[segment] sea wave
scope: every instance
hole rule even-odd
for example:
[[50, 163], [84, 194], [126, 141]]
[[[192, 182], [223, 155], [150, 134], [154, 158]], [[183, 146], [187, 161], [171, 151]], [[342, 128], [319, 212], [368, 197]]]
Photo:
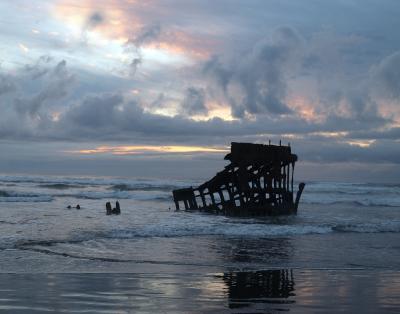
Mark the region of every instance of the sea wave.
[[85, 192], [75, 193], [55, 194], [54, 197], [73, 197], [79, 199], [88, 199], [92, 200], [109, 199], [129, 199], [141, 201], [163, 201], [172, 200], [172, 195], [169, 193], [133, 193], [126, 191], [99, 192], [95, 191], [87, 191]]
[[336, 200], [337, 201], [320, 199], [318, 200], [303, 200], [300, 202], [305, 204], [322, 205], [340, 205], [344, 206], [367, 207], [400, 207], [400, 199], [392, 200], [383, 200], [379, 201], [365, 200], [342, 200], [344, 201]]
[[0, 197], [8, 197], [11, 195], [6, 191], [1, 191], [0, 189]]
[[[172, 201], [171, 191], [175, 189], [190, 186], [195, 186], [199, 182], [161, 179], [129, 178], [97, 177], [75, 177], [65, 176], [61, 177], [49, 176], [20, 176], [0, 175], [0, 201], [21, 201], [10, 197], [8, 190], [14, 189], [19, 192], [29, 193], [29, 196], [17, 195], [11, 197], [34, 197], [33, 201], [48, 201], [55, 197], [73, 197], [85, 199], [106, 199], [111, 198], [126, 199]], [[337, 205], [363, 207], [400, 207], [400, 186], [395, 184], [348, 183], [334, 182], [308, 182], [301, 198], [301, 204]], [[30, 202], [30, 198], [26, 198], [22, 201]], [[12, 188], [8, 187], [11, 185], [16, 185]]]
[[151, 184], [141, 183], [137, 183], [135, 184], [119, 184], [113, 185], [109, 188], [110, 190], [125, 191], [172, 191], [172, 190], [180, 187], [181, 186], [171, 185], [162, 185], [155, 183]]
[[133, 179], [124, 178], [102, 177], [75, 177], [31, 176], [16, 176], [0, 175], [0, 183], [33, 183], [42, 187], [55, 188], [91, 186], [109, 186], [113, 189], [120, 190], [124, 190], [145, 188], [172, 189], [193, 185], [193, 182], [176, 180], [175, 181], [160, 179], [137, 178]]
[[141, 201], [172, 201], [172, 194], [170, 193], [159, 191], [160, 192], [155, 191], [151, 193], [134, 193], [127, 191], [110, 191], [106, 192], [102, 191], [88, 191], [72, 193], [37, 194], [31, 193], [20, 193], [16, 192], [4, 191], [0, 190], [0, 202], [50, 202], [56, 198], [67, 198], [86, 199], [90, 200], [113, 199], [129, 199]]
[[19, 244], [28, 245], [43, 245], [47, 246], [59, 243], [77, 243], [95, 240], [108, 239], [114, 239], [119, 240], [141, 238], [172, 238], [187, 237], [210, 236], [217, 236], [237, 238], [266, 238], [287, 237], [307, 235], [321, 235], [333, 233], [400, 233], [400, 222], [383, 222], [379, 223], [341, 224], [332, 226], [326, 225], [278, 225], [252, 224], [250, 229], [248, 224], [222, 224], [218, 226], [194, 225], [155, 225], [139, 226], [134, 229], [115, 229], [107, 231], [87, 232], [78, 235], [68, 240], [60, 240], [54, 241], [50, 240], [40, 241], [24, 241]]
[[82, 185], [73, 184], [59, 183], [54, 183], [52, 184], [42, 184], [38, 185], [38, 187], [43, 188], [60, 190], [64, 190], [74, 188], [82, 188], [86, 186]]
[[216, 236], [257, 238], [280, 237], [289, 237], [293, 236], [318, 234], [322, 235], [337, 232], [368, 233], [400, 233], [400, 222], [388, 222], [382, 223], [337, 225], [333, 226], [323, 225], [276, 225], [254, 224], [249, 229], [249, 225], [235, 224], [226, 224], [218, 227], [210, 226], [192, 226], [188, 227], [180, 226], [149, 226], [132, 230], [114, 230], [102, 235], [102, 237], [108, 238], [125, 239], [145, 237], [176, 237], [199, 236]]
[[11, 248], [20, 248], [37, 246], [42, 247], [47, 247], [56, 245], [77, 244], [92, 241], [125, 240], [143, 238], [175, 238], [213, 236], [233, 238], [252, 238], [256, 239], [267, 238], [276, 238], [315, 235], [324, 235], [334, 233], [400, 233], [400, 221], [383, 221], [372, 223], [356, 223], [329, 225], [284, 225], [262, 224], [221, 223], [216, 225], [203, 223], [199, 224], [191, 223], [192, 224], [182, 223], [144, 225], [134, 228], [116, 229], [100, 231], [86, 231], [73, 234], [69, 238], [63, 239], [24, 239], [20, 237], [0, 237], [0, 249]]
[[0, 197], [0, 202], [6, 202], [4, 203], [11, 202], [9, 203], [18, 202], [30, 202], [34, 203], [41, 202], [50, 202], [54, 199], [52, 197], [48, 196], [19, 196], [17, 197]]
[[238, 225], [226, 224], [216, 228], [212, 226], [192, 226], [188, 227], [182, 226], [178, 227], [174, 226], [149, 226], [135, 230], [114, 230], [108, 233], [104, 234], [104, 237], [109, 238], [125, 239], [141, 237], [175, 237], [198, 236], [212, 236], [245, 237], [261, 237], [301, 235], [310, 234], [323, 234], [331, 232], [330, 227], [318, 226], [304, 226], [272, 225], [268, 226], [264, 225], [251, 225], [251, 229], [248, 225]]
[[400, 221], [387, 221], [385, 222], [372, 223], [346, 224], [339, 224], [333, 227], [332, 226], [332, 230], [338, 232], [342, 232], [365, 233], [400, 233]]
[[53, 197], [49, 195], [44, 195], [28, 193], [19, 193], [7, 191], [4, 191], [0, 190], [0, 202], [49, 202], [53, 200]]

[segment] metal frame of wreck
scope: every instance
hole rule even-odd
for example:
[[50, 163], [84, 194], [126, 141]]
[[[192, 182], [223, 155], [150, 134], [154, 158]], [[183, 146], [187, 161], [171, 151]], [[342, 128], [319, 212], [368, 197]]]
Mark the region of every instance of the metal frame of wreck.
[[295, 201], [293, 197], [293, 181], [294, 167], [297, 160], [297, 155], [291, 153], [290, 145], [286, 146], [240, 143], [231, 143], [231, 152], [224, 157], [231, 162], [224, 170], [218, 173], [210, 180], [195, 188], [191, 187], [172, 191], [176, 208], [180, 209], [179, 203], [182, 202], [186, 210], [200, 210], [229, 215], [268, 215], [291, 214], [296, 213], [301, 194], [305, 184], [301, 182]]

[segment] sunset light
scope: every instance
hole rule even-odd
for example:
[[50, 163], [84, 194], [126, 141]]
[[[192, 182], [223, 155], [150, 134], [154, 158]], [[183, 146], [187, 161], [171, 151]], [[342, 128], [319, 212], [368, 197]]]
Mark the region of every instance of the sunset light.
[[85, 149], [74, 151], [66, 151], [67, 153], [87, 155], [96, 154], [128, 155], [136, 155], [150, 153], [155, 153], [166, 154], [170, 153], [174, 154], [185, 153], [225, 153], [229, 152], [229, 148], [214, 148], [210, 147], [190, 146], [100, 146], [93, 149]]
[[400, 0], [1, 0], [0, 11], [0, 313], [131, 313], [156, 314], [315, 313], [372, 314], [400, 313]]

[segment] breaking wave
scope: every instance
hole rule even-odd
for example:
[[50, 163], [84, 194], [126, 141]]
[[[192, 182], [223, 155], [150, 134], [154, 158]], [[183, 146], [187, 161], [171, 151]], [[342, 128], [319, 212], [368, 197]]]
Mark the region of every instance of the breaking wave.
[[16, 176], [0, 175], [0, 183], [6, 184], [23, 183], [33, 183], [38, 185], [41, 187], [58, 189], [71, 188], [76, 188], [90, 186], [109, 186], [113, 189], [118, 190], [136, 190], [140, 189], [144, 190], [149, 189], [156, 189], [160, 190], [167, 189], [173, 189], [192, 185], [194, 182], [174, 180], [172, 185], [171, 180], [138, 178], [137, 179], [102, 177], [70, 177], [36, 176]]
[[332, 230], [338, 232], [342, 232], [365, 233], [400, 233], [400, 221], [386, 221], [388, 222], [372, 223], [349, 224], [340, 224], [336, 226], [332, 227]]
[[[322, 235], [336, 232], [341, 233], [400, 233], [400, 221], [393, 222], [370, 223], [352, 224], [340, 224], [333, 226], [321, 225], [317, 226], [309, 225], [287, 225], [251, 224], [251, 229], [248, 224], [239, 224], [227, 223], [216, 226], [201, 224], [186, 226], [188, 225], [154, 225], [142, 226], [135, 229], [116, 229], [107, 231], [89, 232], [78, 234], [69, 239], [47, 240], [24, 240], [12, 241], [15, 247], [30, 246], [52, 246], [58, 244], [77, 244], [88, 241], [107, 239], [126, 240], [138, 238], [172, 238], [187, 237], [210, 236], [219, 236], [237, 238], [254, 238], [258, 239], [263, 238], [289, 237], [303, 235]], [[10, 244], [10, 238], [7, 243]]]
[[[126, 199], [172, 201], [171, 191], [175, 189], [190, 186], [195, 186], [200, 182], [159, 179], [96, 177], [80, 177], [26, 176], [18, 176], [0, 175], [0, 202], [6, 202], [23, 201], [28, 202], [49, 201], [55, 197], [73, 197], [81, 199], [106, 199], [111, 198]], [[392, 184], [350, 183], [330, 182], [306, 182], [306, 186], [301, 199], [301, 204], [337, 205], [359, 207], [400, 207], [400, 185]], [[16, 193], [9, 192], [12, 188]]]
[[49, 202], [53, 201], [55, 197], [60, 197], [62, 198], [71, 197], [79, 199], [97, 200], [104, 199], [131, 199], [141, 201], [172, 201], [172, 195], [169, 193], [150, 193], [152, 194], [144, 193], [130, 193], [126, 191], [100, 192], [90, 191], [79, 193], [51, 194], [53, 195], [38, 194], [26, 193], [16, 193], [5, 191], [0, 191], [0, 202]]
[[18, 193], [7, 191], [1, 191], [0, 189], [0, 202], [51, 202], [53, 199], [53, 197], [48, 195], [43, 195], [28, 193]]
[[125, 191], [173, 191], [171, 190], [181, 187], [179, 186], [173, 185], [169, 185], [149, 184], [138, 183], [136, 184], [120, 184], [114, 185], [109, 188], [110, 190]]
[[321, 200], [310, 200], [306, 199], [306, 200], [300, 202], [305, 204], [322, 205], [341, 205], [346, 206], [367, 207], [400, 207], [400, 200], [382, 200], [378, 201], [366, 200], [356, 200], [352, 201], [348, 200], [339, 201]]
[[50, 189], [63, 190], [65, 190], [73, 188], [81, 188], [85, 187], [85, 186], [73, 184], [59, 183], [55, 183], [53, 184], [42, 184], [38, 185], [38, 187]]
[[[400, 221], [385, 221], [369, 223], [327, 224], [311, 225], [313, 224], [282, 224], [244, 223], [234, 223], [223, 220], [217, 223], [209, 223], [205, 220], [199, 222], [195, 221], [168, 222], [145, 225], [139, 225], [134, 228], [120, 228], [100, 231], [88, 230], [71, 233], [69, 237], [64, 239], [24, 239], [22, 234], [13, 236], [0, 237], [0, 249], [13, 248], [20, 248], [37, 246], [42, 247], [47, 247], [57, 245], [86, 243], [88, 241], [126, 240], [145, 238], [170, 238], [203, 237], [211, 236], [233, 238], [245, 239], [292, 238], [298, 236], [321, 235], [337, 233], [400, 233]], [[15, 222], [1, 221], [2, 224], [15, 224]]]
[[161, 226], [149, 226], [137, 229], [138, 230], [114, 230], [103, 234], [102, 236], [106, 238], [125, 239], [144, 237], [144, 238], [151, 237], [176, 237], [199, 236], [216, 236], [239, 237], [254, 237], [258, 238], [263, 237], [270, 237], [314, 234], [324, 234], [332, 231], [330, 227], [316, 226], [299, 226], [277, 225], [261, 225], [252, 224], [250, 229], [249, 225], [233, 224], [228, 223], [218, 227], [199, 225], [194, 225], [189, 227], [181, 226], [178, 227], [169, 225]]
[[307, 184], [301, 199], [301, 203], [310, 204], [335, 205], [374, 207], [400, 207], [400, 186], [398, 185], [365, 183], [365, 184], [325, 182], [316, 182]]
[[199, 236], [218, 236], [255, 238], [282, 237], [301, 235], [326, 234], [336, 232], [369, 233], [400, 233], [400, 221], [398, 222], [388, 222], [382, 223], [337, 225], [333, 226], [323, 225], [277, 225], [251, 224], [249, 229], [249, 224], [224, 224], [217, 227], [213, 226], [195, 225], [189, 227], [181, 226], [172, 226], [168, 225], [162, 226], [149, 226], [132, 230], [114, 230], [101, 235], [106, 238], [127, 239], [141, 237], [176, 237]]

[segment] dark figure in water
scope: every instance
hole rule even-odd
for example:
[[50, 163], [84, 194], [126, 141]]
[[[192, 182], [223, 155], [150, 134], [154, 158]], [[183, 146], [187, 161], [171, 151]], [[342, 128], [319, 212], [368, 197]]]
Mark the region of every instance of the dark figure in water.
[[81, 209], [80, 205], [78, 204], [76, 207], [76, 209]]
[[116, 209], [115, 207], [112, 211], [113, 214], [119, 215], [121, 213], [120, 206], [119, 202], [117, 200], [116, 205]]
[[71, 209], [71, 205], [69, 205], [68, 204], [67, 209]]
[[112, 209], [111, 204], [112, 203], [108, 202], [106, 204], [106, 215], [111, 215], [112, 213]]

